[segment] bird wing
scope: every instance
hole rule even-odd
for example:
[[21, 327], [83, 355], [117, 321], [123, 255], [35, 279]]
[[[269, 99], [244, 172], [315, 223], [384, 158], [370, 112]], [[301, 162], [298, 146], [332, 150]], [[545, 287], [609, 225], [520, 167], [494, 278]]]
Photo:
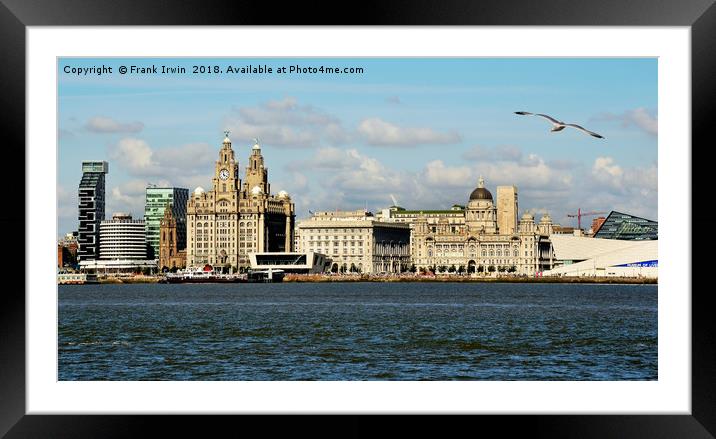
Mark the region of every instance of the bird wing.
[[522, 115], [533, 115], [533, 113], [522, 111], [518, 111], [516, 112], [515, 113], [515, 114]]
[[598, 134], [588, 130], [576, 124], [565, 124], [565, 126], [568, 126], [576, 128], [581, 130], [591, 135], [592, 136], [599, 138], [604, 138], [604, 137]]
[[543, 114], [536, 114], [536, 116], [540, 116], [545, 118], [556, 124], [561, 124], [563, 123], [547, 115]]

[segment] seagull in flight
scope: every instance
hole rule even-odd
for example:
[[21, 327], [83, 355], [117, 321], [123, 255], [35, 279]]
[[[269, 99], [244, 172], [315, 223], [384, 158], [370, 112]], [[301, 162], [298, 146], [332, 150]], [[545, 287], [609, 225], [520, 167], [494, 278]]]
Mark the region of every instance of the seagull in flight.
[[566, 127], [572, 127], [580, 130], [594, 137], [603, 139], [604, 137], [598, 134], [588, 130], [579, 125], [566, 123], [557, 120], [547, 115], [543, 114], [538, 114], [522, 111], [518, 111], [514, 114], [523, 115], [533, 115], [542, 117], [548, 119], [552, 123], [553, 127], [550, 132], [555, 132], [563, 130]]

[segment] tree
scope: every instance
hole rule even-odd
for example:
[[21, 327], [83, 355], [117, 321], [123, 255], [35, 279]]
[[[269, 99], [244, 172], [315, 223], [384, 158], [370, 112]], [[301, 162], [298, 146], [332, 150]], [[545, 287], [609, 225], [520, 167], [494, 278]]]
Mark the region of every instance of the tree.
[[355, 273], [357, 269], [354, 263], [351, 263], [350, 270], [351, 273]]
[[490, 265], [488, 268], [488, 271], [491, 273], [493, 273], [495, 270], [496, 269], [494, 265]]
[[417, 269], [415, 265], [416, 264], [412, 264], [410, 267], [409, 271], [412, 273], [416, 273]]
[[344, 264], [342, 264], [340, 268], [340, 271], [343, 275], [347, 270], [347, 266], [344, 262]]
[[428, 267], [427, 269], [430, 273], [435, 274], [436, 269], [435, 266], [431, 266], [433, 265], [429, 266]]
[[482, 273], [486, 270], [485, 269], [483, 265], [479, 265], [477, 268], [477, 272]]
[[452, 265], [448, 268], [448, 272], [453, 273], [456, 271], [456, 268], [454, 264]]
[[465, 267], [462, 265], [461, 264], [458, 268], [458, 274], [462, 274], [461, 275], [465, 272]]
[[504, 272], [506, 271], [506, 267], [504, 266], [499, 266], [497, 268], [499, 273], [500, 272]]
[[443, 273], [448, 270], [446, 265], [441, 265], [439, 268], [439, 272]]
[[516, 266], [513, 265], [509, 267], [508, 272], [513, 273], [517, 271], [517, 270]]

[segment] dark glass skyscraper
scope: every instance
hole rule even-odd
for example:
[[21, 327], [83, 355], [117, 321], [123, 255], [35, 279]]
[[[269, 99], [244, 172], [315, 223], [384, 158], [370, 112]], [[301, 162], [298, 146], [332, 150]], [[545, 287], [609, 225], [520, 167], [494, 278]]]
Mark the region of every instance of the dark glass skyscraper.
[[83, 174], [79, 185], [78, 194], [78, 218], [79, 222], [78, 235], [78, 257], [80, 261], [99, 259], [99, 224], [105, 217], [105, 176], [108, 172], [108, 163], [104, 161], [82, 161], [82, 168]]
[[593, 238], [627, 240], [658, 240], [658, 222], [615, 211], [612, 211], [604, 221], [598, 231], [594, 234]]

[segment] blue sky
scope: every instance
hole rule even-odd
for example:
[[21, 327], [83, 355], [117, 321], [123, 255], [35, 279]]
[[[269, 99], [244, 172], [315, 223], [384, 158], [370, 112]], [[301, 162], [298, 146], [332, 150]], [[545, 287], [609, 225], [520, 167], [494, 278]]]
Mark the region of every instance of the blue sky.
[[[288, 190], [296, 204], [297, 218], [305, 218], [310, 210], [354, 209], [366, 207], [372, 211], [392, 205], [391, 193], [405, 209], [446, 208], [456, 203], [464, 204], [481, 174], [494, 195], [497, 185], [515, 184], [518, 188], [520, 212], [550, 213], [555, 222], [571, 226], [575, 221], [565, 216], [577, 210], [624, 211], [657, 220], [657, 59], [553, 58], [311, 58], [283, 59], [61, 58], [58, 62], [58, 207], [59, 235], [77, 229], [76, 199], [82, 160], [109, 160], [106, 215], [125, 210], [137, 217], [142, 216], [146, 183], [209, 188], [224, 129], [229, 131], [240, 166], [244, 167], [255, 137], [260, 137], [273, 191]], [[541, 118], [514, 115], [519, 110], [549, 114], [568, 123], [576, 123], [601, 134], [607, 139], [596, 139], [572, 128], [551, 134], [549, 123]], [[192, 66], [270, 66], [272, 74], [192, 74]], [[276, 72], [281, 66], [363, 67], [363, 74], [297, 74]], [[119, 75], [119, 66], [186, 66], [187, 74]], [[65, 67], [90, 67], [99, 65], [112, 66], [113, 74], [65, 74]]]

